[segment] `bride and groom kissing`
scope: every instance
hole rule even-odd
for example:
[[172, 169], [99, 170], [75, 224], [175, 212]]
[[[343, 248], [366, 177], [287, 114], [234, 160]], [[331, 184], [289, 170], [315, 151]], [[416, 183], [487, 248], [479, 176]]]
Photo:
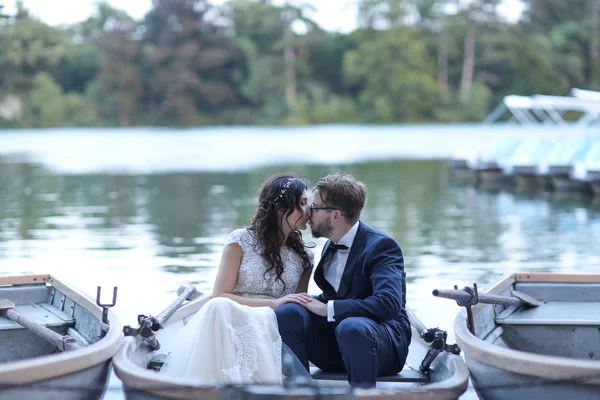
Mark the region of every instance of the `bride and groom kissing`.
[[[292, 374], [310, 379], [309, 362], [324, 371], [346, 373], [351, 387], [374, 388], [378, 376], [398, 373], [404, 365], [411, 337], [411, 329], [405, 306], [406, 298], [406, 284], [402, 252], [396, 241], [384, 233], [371, 228], [359, 220], [367, 195], [366, 186], [352, 176], [339, 173], [320, 178], [313, 189], [313, 201], [309, 204], [306, 182], [291, 175], [277, 175], [268, 179], [259, 190], [257, 210], [250, 226], [233, 231], [225, 244], [211, 299], [196, 313], [179, 333], [175, 341], [176, 345], [159, 373], [171, 376], [194, 378], [198, 383], [212, 386], [248, 384], [279, 384], [283, 383], [282, 354], [292, 361]], [[323, 292], [316, 296], [307, 295], [307, 291], [314, 264], [314, 255], [304, 242], [300, 231], [307, 229], [309, 224], [314, 238], [324, 237], [328, 239], [314, 273], [314, 281]]]

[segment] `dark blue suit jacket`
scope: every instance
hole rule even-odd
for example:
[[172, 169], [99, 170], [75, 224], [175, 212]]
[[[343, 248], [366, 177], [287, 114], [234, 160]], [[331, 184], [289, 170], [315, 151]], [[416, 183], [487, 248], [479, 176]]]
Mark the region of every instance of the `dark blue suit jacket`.
[[331, 242], [329, 240], [324, 247], [321, 259], [315, 271], [314, 280], [324, 292], [316, 298], [320, 301], [326, 303], [330, 300], [334, 300], [334, 312], [336, 323], [341, 322], [344, 318], [357, 316], [370, 318], [378, 322], [384, 323], [389, 332], [400, 359], [404, 359], [411, 336], [410, 324], [405, 307], [406, 301], [406, 284], [402, 251], [396, 241], [384, 233], [371, 228], [359, 221], [359, 226], [346, 263], [339, 288], [337, 292], [325, 279], [324, 274], [323, 256]]

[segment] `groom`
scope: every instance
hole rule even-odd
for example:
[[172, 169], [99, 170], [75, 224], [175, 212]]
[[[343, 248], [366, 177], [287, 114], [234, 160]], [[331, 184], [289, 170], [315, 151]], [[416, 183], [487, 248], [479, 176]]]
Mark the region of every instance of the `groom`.
[[404, 366], [411, 337], [411, 329], [405, 306], [405, 277], [402, 252], [397, 243], [389, 236], [358, 221], [366, 200], [366, 186], [350, 175], [332, 174], [319, 180], [313, 190], [314, 198], [311, 208], [310, 224], [313, 236], [328, 238], [314, 276], [315, 282], [323, 291], [315, 300], [304, 305], [288, 303], [275, 309], [282, 339], [293, 351], [308, 371], [310, 362], [326, 372], [347, 372], [348, 380], [353, 387], [374, 387], [378, 376], [398, 373]]

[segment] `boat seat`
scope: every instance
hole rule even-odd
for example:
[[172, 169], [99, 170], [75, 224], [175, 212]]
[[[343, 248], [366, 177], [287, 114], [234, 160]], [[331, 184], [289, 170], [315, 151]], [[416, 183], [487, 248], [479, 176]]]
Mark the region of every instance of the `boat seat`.
[[[70, 327], [74, 325], [75, 319], [60, 311], [46, 303], [41, 303], [37, 304], [16, 305], [13, 310], [21, 315], [30, 319], [44, 326], [51, 328], [64, 327], [65, 333], [69, 326]], [[6, 330], [27, 329], [17, 323], [4, 317], [0, 317], [0, 331]]]
[[[406, 365], [400, 373], [387, 376], [381, 376], [377, 378], [377, 382], [413, 383], [428, 383], [430, 380], [429, 376], [407, 365]], [[347, 381], [348, 378], [346, 373], [335, 373], [325, 372], [315, 367], [310, 368], [313, 379], [320, 380]]]
[[498, 325], [547, 325], [570, 326], [600, 326], [600, 308], [596, 302], [578, 302], [550, 301], [539, 306], [525, 309], [512, 307], [507, 309], [496, 317], [495, 320]]
[[148, 362], [147, 367], [148, 369], [152, 369], [158, 371], [161, 369], [165, 362], [167, 358], [168, 354], [163, 353], [159, 353], [154, 355], [150, 361]]

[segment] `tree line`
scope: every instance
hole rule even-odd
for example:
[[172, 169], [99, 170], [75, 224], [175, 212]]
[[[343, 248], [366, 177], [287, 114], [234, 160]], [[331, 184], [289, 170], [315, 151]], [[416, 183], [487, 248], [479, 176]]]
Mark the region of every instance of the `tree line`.
[[358, 0], [357, 29], [348, 33], [327, 32], [309, 17], [311, 6], [288, 2], [278, 6], [269, 0], [229, 0], [215, 5], [208, 0], [152, 0], [152, 7], [141, 21], [102, 1], [93, 16], [72, 26], [50, 26], [33, 17], [20, 0], [13, 16], [3, 12], [0, 0], [0, 128], [78, 126], [180, 126], [230, 124], [405, 123], [479, 121], [507, 94], [537, 94], [566, 95], [571, 87], [600, 90], [600, 0], [523, 0], [526, 9], [517, 22], [507, 20], [500, 10], [500, 0]]

